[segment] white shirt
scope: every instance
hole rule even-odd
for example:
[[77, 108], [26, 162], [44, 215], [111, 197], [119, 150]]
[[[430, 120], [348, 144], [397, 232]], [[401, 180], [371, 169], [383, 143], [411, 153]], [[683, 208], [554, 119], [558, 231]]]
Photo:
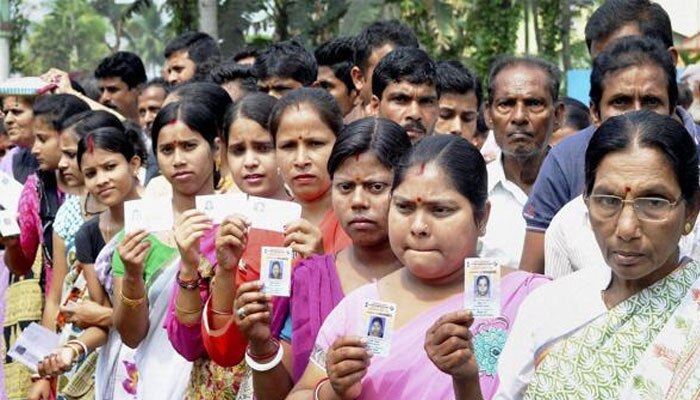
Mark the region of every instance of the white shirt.
[[545, 234], [545, 275], [557, 279], [579, 270], [592, 266], [608, 267], [595, 238], [589, 219], [588, 210], [581, 195], [568, 203], [558, 212], [552, 220]]
[[528, 197], [523, 190], [514, 183], [506, 179], [501, 155], [497, 159], [487, 165], [489, 200], [491, 204], [491, 209], [485, 235], [480, 238], [480, 257], [496, 259], [502, 265], [518, 268], [524, 243], [526, 224], [522, 211]]
[[587, 268], [536, 289], [522, 303], [498, 362], [498, 373], [500, 384], [494, 399], [502, 400], [509, 399], [522, 399], [535, 374], [535, 359], [540, 350], [546, 345], [584, 325], [608, 311], [603, 301], [601, 291], [608, 287], [611, 277], [610, 268]]

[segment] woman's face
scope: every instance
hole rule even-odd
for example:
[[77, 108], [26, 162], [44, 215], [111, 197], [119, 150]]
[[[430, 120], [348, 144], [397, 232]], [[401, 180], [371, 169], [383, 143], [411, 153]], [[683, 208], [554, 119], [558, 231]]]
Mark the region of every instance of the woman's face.
[[295, 198], [310, 202], [320, 198], [330, 189], [331, 181], [327, 169], [327, 163], [336, 138], [333, 132], [321, 119], [313, 108], [305, 104], [288, 108], [282, 115], [278, 130], [276, 144], [276, 154], [277, 164], [287, 185], [291, 188]]
[[371, 151], [362, 154], [349, 157], [342, 162], [335, 172], [333, 177], [332, 198], [333, 208], [344, 230], [352, 240], [355, 245], [370, 246], [386, 243], [388, 239], [388, 214], [390, 199], [390, 190], [392, 178], [392, 171], [385, 167]]
[[487, 279], [483, 277], [480, 277], [477, 283], [477, 291], [478, 295], [482, 296], [486, 296], [488, 294], [489, 288], [489, 283]]
[[379, 337], [383, 336], [382, 335], [382, 325], [380, 321], [376, 320], [374, 320], [371, 327], [370, 332], [370, 336]]
[[284, 183], [278, 171], [275, 155], [275, 148], [270, 134], [266, 129], [253, 120], [243, 117], [239, 117], [231, 124], [228, 134], [227, 162], [234, 181], [239, 189], [245, 193], [252, 195], [271, 198], [284, 194]]
[[281, 272], [281, 268], [279, 264], [276, 263], [272, 265], [272, 273], [273, 277], [280, 278], [281, 278], [282, 274]]
[[42, 117], [38, 117], [33, 119], [32, 125], [36, 139], [32, 147], [32, 153], [36, 158], [39, 164], [39, 169], [46, 171], [52, 171], [57, 169], [59, 161], [61, 157], [61, 151], [59, 141], [60, 136], [58, 131]]
[[27, 98], [16, 96], [9, 96], [4, 98], [2, 103], [5, 114], [4, 122], [10, 141], [15, 145], [24, 148], [31, 148], [35, 138], [32, 126], [33, 115], [31, 102]]
[[[463, 271], [465, 258], [475, 256], [479, 231], [471, 203], [453, 187], [445, 171], [434, 163], [430, 163], [412, 167], [407, 170], [403, 182], [394, 190], [389, 211], [389, 237], [392, 249], [398, 258], [413, 276], [423, 280], [439, 283], [449, 281]], [[486, 225], [487, 213], [480, 223]]]
[[82, 156], [81, 168], [84, 178], [85, 185], [88, 191], [103, 204], [109, 207], [121, 204], [127, 199], [138, 184], [138, 180], [137, 176], [141, 161], [136, 155], [128, 162], [121, 153], [112, 152], [99, 148], [95, 148], [92, 152], [86, 151]]
[[76, 134], [72, 128], [68, 128], [62, 132], [59, 139], [59, 143], [61, 152], [61, 156], [58, 165], [59, 171], [64, 182], [70, 187], [78, 187], [84, 184], [83, 176], [78, 166], [77, 159], [77, 147], [78, 142]]
[[[193, 196], [213, 190], [213, 181], [214, 161], [218, 154], [199, 133], [191, 129], [184, 123], [179, 120], [162, 127], [158, 136], [157, 149], [157, 158], [160, 169], [163, 175], [171, 184], [174, 191], [186, 196]], [[218, 150], [218, 137], [216, 144]]]
[[[620, 212], [612, 217], [601, 218], [596, 212], [596, 207], [592, 204], [593, 199], [589, 199], [588, 204], [591, 224], [603, 255], [616, 276], [624, 280], [636, 280], [649, 278], [653, 281], [669, 273], [676, 267], [679, 258], [678, 243], [684, 231], [685, 224], [694, 225], [698, 210], [696, 205], [691, 205], [681, 199], [672, 209], [666, 219], [659, 221], [639, 220], [631, 203], [625, 204]], [[604, 157], [598, 166], [591, 195], [613, 195], [629, 200], [641, 197], [658, 197], [674, 202], [681, 198], [681, 190], [671, 165], [658, 149], [634, 147], [624, 151], [611, 153]]]

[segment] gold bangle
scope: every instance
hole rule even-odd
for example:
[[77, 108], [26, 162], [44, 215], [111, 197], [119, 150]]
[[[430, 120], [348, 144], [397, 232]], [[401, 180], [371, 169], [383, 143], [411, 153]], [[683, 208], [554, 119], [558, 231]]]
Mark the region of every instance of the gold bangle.
[[129, 298], [124, 295], [123, 290], [120, 290], [120, 298], [123, 304], [127, 307], [132, 308], [136, 308], [142, 304], [145, 301], [146, 297], [145, 295], [137, 299], [133, 299]]
[[187, 310], [180, 307], [177, 303], [177, 300], [175, 303], [175, 307], [177, 312], [184, 315], [188, 315], [199, 314], [202, 310], [201, 306], [199, 309], [195, 310]]
[[81, 355], [80, 350], [79, 350], [70, 343], [67, 343], [63, 346], [72, 350], [74, 354], [74, 356], [72, 360], [72, 364], [74, 364], [79, 360]]

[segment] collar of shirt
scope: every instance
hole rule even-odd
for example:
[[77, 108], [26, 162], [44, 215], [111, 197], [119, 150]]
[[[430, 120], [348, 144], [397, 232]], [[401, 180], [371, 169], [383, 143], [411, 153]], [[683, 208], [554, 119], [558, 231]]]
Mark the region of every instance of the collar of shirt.
[[493, 195], [495, 191], [505, 191], [512, 195], [517, 201], [523, 205], [526, 203], [528, 196], [521, 188], [511, 181], [507, 180], [504, 169], [503, 162], [503, 155], [500, 151], [497, 157], [494, 161], [487, 164], [488, 184], [488, 190], [489, 196]]

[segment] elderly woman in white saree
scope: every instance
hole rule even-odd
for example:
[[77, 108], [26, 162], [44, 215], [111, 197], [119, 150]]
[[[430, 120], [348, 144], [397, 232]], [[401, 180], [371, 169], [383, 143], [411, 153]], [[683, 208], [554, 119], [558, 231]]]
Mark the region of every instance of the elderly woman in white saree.
[[682, 125], [673, 119], [648, 111], [638, 111], [611, 118], [602, 124], [591, 139], [586, 154], [586, 187], [584, 195], [595, 236], [609, 269], [593, 268], [580, 271], [537, 290], [524, 302], [500, 359], [498, 369], [501, 382], [496, 398], [505, 399], [587, 398], [592, 399], [697, 399], [700, 391], [700, 263], [680, 256], [678, 241], [693, 230], [699, 207], [699, 191], [698, 156], [695, 144]]

